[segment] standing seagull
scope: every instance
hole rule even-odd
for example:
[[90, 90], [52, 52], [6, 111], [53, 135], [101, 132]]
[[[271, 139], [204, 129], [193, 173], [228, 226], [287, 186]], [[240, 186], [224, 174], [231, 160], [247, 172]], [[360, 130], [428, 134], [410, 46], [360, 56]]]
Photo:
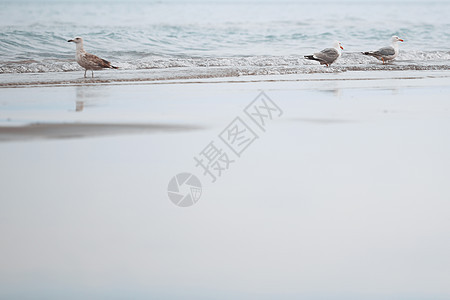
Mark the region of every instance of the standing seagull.
[[86, 52], [83, 47], [83, 40], [80, 36], [75, 38], [67, 41], [76, 43], [76, 59], [78, 64], [85, 69], [84, 77], [86, 78], [86, 74], [87, 70], [91, 70], [92, 74], [92, 78], [94, 77], [93, 70], [100, 70], [106, 68], [114, 69], [118, 69], [118, 67], [112, 66], [110, 62], [100, 58], [92, 54]]
[[341, 56], [343, 48], [340, 42], [335, 40], [333, 48], [328, 48], [321, 51], [312, 55], [304, 56], [306, 59], [319, 61], [321, 65], [326, 65], [327, 67], [331, 65], [333, 63]]
[[383, 47], [376, 51], [366, 52], [362, 52], [362, 54], [372, 56], [380, 60], [384, 63], [388, 61], [392, 60], [398, 56], [399, 50], [398, 41], [403, 42], [404, 40], [399, 38], [398, 36], [392, 36], [391, 40], [392, 42], [392, 46], [388, 47]]

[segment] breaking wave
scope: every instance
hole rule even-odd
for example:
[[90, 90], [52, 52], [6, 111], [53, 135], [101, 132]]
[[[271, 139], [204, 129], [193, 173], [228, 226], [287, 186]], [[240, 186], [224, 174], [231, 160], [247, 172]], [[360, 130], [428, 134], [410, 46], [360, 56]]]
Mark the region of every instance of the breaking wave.
[[[359, 53], [346, 53], [330, 68], [322, 67], [316, 62], [307, 60], [300, 56], [260, 56], [238, 57], [159, 57], [151, 56], [120, 61], [111, 59], [113, 63], [123, 70], [140, 70], [153, 69], [188, 68], [194, 70], [207, 68], [213, 70], [217, 68], [225, 69], [234, 74], [241, 75], [250, 75], [310, 73], [322, 73], [342, 71], [392, 70], [450, 70], [450, 52], [446, 51], [421, 52], [416, 51], [401, 54], [394, 62], [385, 65], [371, 57], [367, 57]], [[11, 73], [39, 73], [76, 71], [83, 70], [73, 59], [46, 59], [42, 60], [24, 60], [1, 62], [0, 67], [0, 74]], [[111, 53], [110, 57], [131, 56], [127, 53], [119, 55]]]

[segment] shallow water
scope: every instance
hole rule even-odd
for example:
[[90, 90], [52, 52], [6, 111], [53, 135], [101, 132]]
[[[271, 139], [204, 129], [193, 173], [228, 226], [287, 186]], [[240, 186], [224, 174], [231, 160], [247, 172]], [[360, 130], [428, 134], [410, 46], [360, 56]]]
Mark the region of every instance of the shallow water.
[[[2, 129], [10, 133], [0, 144], [0, 177], [1, 187], [0, 216], [2, 247], [0, 258], [0, 299], [91, 299], [246, 300], [250, 299], [373, 300], [446, 300], [450, 298], [448, 279], [450, 268], [449, 212], [450, 142], [447, 135], [450, 124], [449, 80], [429, 79], [385, 79], [398, 72], [373, 72], [362, 75], [376, 80], [333, 80], [337, 77], [359, 77], [359, 72], [332, 74], [304, 74], [309, 78], [323, 78], [314, 82], [270, 82], [195, 84], [94, 85], [2, 89], [0, 117], [5, 116], [13, 122], [38, 121], [41, 125]], [[262, 88], [285, 113], [268, 124], [266, 132], [256, 131], [260, 138], [245, 151], [215, 183], [196, 166], [193, 158], [227, 126], [257, 96]], [[167, 198], [168, 181], [178, 172], [192, 172], [201, 180], [203, 189], [200, 201], [191, 208], [178, 208]], [[151, 124], [181, 124], [197, 125], [198, 130], [153, 131]], [[411, 73], [438, 75], [430, 71], [405, 71]], [[300, 76], [264, 76], [260, 78]]]
[[[84, 38], [86, 50], [109, 60], [124, 70], [151, 69], [154, 73], [171, 68], [190, 68], [192, 78], [197, 78], [206, 71], [210, 77], [245, 75], [284, 74], [329, 72], [314, 62], [303, 59], [303, 55], [331, 46], [333, 40], [340, 40], [345, 48], [344, 54], [336, 64], [338, 71], [367, 70], [432, 70], [449, 69], [450, 51], [450, 2], [411, 2], [402, 1], [394, 3], [321, 2], [307, 3], [302, 1], [280, 2], [273, 0], [260, 3], [244, 1], [230, 3], [223, 1], [212, 2], [182, 1], [157, 2], [153, 1], [119, 1], [109, 2], [87, 1], [38, 1], [2, 2], [0, 13], [0, 73], [15, 73], [57, 72], [81, 70], [74, 58], [75, 46], [66, 42], [70, 38], [80, 36]], [[405, 39], [405, 43], [400, 45], [401, 52], [395, 63], [389, 66], [381, 66], [374, 58], [362, 56], [359, 52], [376, 49], [389, 44], [390, 36], [395, 34]], [[209, 67], [221, 67], [220, 71]]]

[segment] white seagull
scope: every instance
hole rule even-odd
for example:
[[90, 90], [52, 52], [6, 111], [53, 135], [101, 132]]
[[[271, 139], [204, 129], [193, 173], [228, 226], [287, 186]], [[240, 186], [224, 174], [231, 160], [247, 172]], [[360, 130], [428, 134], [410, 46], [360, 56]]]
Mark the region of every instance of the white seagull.
[[327, 67], [331, 65], [333, 63], [341, 56], [342, 52], [343, 51], [340, 51], [344, 49], [339, 41], [335, 41], [334, 44], [333, 48], [327, 48], [319, 52], [312, 55], [304, 56], [306, 59], [319, 61], [321, 65], [326, 65]]
[[83, 40], [80, 36], [73, 39], [67, 41], [76, 43], [76, 60], [79, 65], [85, 69], [84, 77], [86, 78], [86, 74], [87, 70], [91, 70], [92, 74], [92, 79], [94, 76], [93, 70], [99, 70], [107, 68], [110, 69], [118, 69], [118, 67], [112, 66], [110, 62], [100, 58], [92, 54], [86, 52], [83, 47]]
[[392, 36], [391, 40], [392, 42], [392, 46], [380, 48], [379, 50], [375, 51], [366, 52], [362, 52], [362, 54], [372, 56], [380, 60], [384, 63], [388, 61], [392, 60], [398, 56], [399, 50], [398, 41], [403, 42], [404, 40], [399, 38], [398, 36]]

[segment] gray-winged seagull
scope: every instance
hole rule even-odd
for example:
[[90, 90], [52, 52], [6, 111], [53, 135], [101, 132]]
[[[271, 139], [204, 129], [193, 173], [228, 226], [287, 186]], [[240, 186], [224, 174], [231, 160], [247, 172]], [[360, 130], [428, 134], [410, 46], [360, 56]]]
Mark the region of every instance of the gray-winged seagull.
[[364, 52], [362, 52], [362, 54], [372, 56], [380, 60], [384, 63], [388, 61], [392, 60], [398, 56], [399, 50], [398, 41], [403, 42], [404, 40], [399, 38], [398, 36], [392, 36], [391, 40], [392, 42], [392, 46], [388, 47], [383, 47], [376, 51]]
[[335, 40], [333, 48], [328, 48], [321, 51], [312, 55], [304, 56], [306, 59], [319, 61], [321, 65], [324, 65], [329, 66], [333, 63], [341, 56], [343, 48], [340, 42]]
[[83, 40], [80, 36], [73, 39], [67, 41], [76, 43], [76, 60], [79, 65], [85, 69], [84, 77], [86, 78], [86, 74], [87, 70], [91, 70], [92, 74], [92, 79], [94, 76], [93, 70], [99, 70], [107, 68], [112, 69], [118, 69], [118, 67], [112, 66], [110, 62], [106, 60], [100, 58], [92, 54], [86, 52], [83, 47]]

